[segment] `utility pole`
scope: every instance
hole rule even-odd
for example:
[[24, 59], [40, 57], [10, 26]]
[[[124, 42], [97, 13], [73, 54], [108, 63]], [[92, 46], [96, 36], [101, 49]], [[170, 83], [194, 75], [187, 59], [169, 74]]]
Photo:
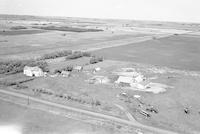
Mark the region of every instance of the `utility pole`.
[[31, 104], [30, 103], [29, 97], [28, 95], [28, 100], [27, 105]]

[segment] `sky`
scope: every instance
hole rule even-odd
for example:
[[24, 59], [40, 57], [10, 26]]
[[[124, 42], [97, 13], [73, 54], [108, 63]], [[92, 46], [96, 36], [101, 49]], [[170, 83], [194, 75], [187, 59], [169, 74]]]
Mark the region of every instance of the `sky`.
[[0, 0], [0, 14], [12, 14], [29, 15], [52, 16], [78, 17], [95, 18], [104, 18], [123, 19], [146, 20], [170, 21], [185, 22], [195, 22], [200, 23], [200, 0]]

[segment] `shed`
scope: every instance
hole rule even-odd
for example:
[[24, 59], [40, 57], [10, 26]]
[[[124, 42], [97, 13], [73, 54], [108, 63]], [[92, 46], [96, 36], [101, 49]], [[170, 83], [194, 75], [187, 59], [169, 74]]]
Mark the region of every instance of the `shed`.
[[101, 68], [100, 67], [96, 67], [95, 69], [94, 67], [93, 73], [95, 73], [101, 70]]
[[37, 66], [33, 67], [25, 66], [23, 72], [26, 76], [32, 76], [39, 77], [44, 76], [44, 73], [42, 69]]
[[96, 71], [100, 71], [102, 69], [100, 67], [96, 67], [95, 70]]
[[105, 84], [109, 83], [110, 80], [106, 77], [104, 76], [95, 76], [89, 79], [89, 81], [90, 84]]
[[81, 66], [76, 66], [72, 69], [79, 72], [83, 70], [83, 67]]

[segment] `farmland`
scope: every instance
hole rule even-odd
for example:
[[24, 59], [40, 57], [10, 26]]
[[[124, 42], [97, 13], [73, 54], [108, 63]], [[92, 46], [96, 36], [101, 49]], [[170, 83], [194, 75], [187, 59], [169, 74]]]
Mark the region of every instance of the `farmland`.
[[[1, 15], [0, 36], [0, 61], [1, 65], [0, 78], [0, 88], [7, 91], [21, 94], [61, 105], [109, 116], [134, 123], [158, 129], [162, 129], [172, 131], [179, 133], [194, 134], [199, 132], [200, 116], [199, 98], [200, 62], [199, 58], [200, 48], [199, 25], [194, 25], [187, 23], [182, 23], [118, 20], [110, 20], [75, 18], [23, 16]], [[52, 115], [47, 112], [17, 106], [13, 104], [5, 102], [1, 102], [3, 109], [0, 110], [1, 117], [0, 121], [9, 124], [16, 122], [23, 126], [23, 132], [36, 133], [42, 133], [46, 132], [59, 133], [67, 132], [71, 133], [75, 133], [75, 126], [79, 125], [82, 133], [86, 131], [90, 133], [117, 133], [119, 132], [104, 126], [91, 125], [65, 118], [61, 115]], [[25, 66], [30, 70], [39, 69], [38, 74], [29, 74], [25, 73]], [[18, 114], [25, 110], [24, 116]], [[13, 118], [5, 121], [8, 116]], [[6, 114], [9, 108], [13, 110]], [[48, 125], [49, 120], [54, 123]], [[33, 117], [40, 118], [36, 121]], [[58, 126], [53, 130], [53, 126]], [[13, 114], [12, 111], [18, 111]], [[44, 118], [40, 116], [45, 114]], [[17, 119], [13, 116], [19, 116]]]
[[[103, 55], [107, 58], [117, 60], [127, 61], [131, 61], [141, 63], [156, 65], [161, 66], [165, 66], [179, 69], [196, 71], [200, 71], [200, 63], [198, 59], [199, 59], [200, 47], [199, 45], [200, 41], [200, 36], [198, 35], [189, 35], [186, 34], [182, 35], [176, 35], [168, 37], [157, 39], [147, 41], [139, 43], [128, 44], [127, 46], [115, 47], [107, 49], [104, 49], [97, 51], [97, 53]], [[112, 51], [112, 53], [109, 52]]]

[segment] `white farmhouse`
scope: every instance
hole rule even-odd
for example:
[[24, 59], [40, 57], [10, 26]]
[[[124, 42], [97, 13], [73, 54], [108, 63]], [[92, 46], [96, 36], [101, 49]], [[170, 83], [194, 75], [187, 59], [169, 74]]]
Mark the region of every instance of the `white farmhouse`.
[[33, 67], [25, 66], [23, 72], [26, 76], [32, 76], [39, 77], [44, 76], [44, 71], [43, 73], [42, 69], [37, 66]]

